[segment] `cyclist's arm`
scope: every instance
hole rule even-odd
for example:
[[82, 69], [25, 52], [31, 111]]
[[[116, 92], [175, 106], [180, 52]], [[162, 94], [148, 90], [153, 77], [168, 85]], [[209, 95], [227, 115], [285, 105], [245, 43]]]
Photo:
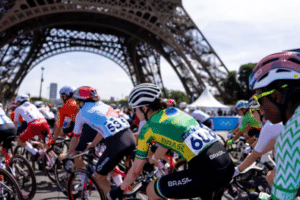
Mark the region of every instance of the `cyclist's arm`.
[[249, 167], [249, 166], [259, 158], [262, 156], [262, 153], [256, 152], [258, 151], [253, 150], [246, 158], [238, 167], [239, 171], [242, 171]]
[[146, 160], [135, 158], [134, 162], [127, 175], [124, 181], [121, 186], [121, 190], [123, 190], [123, 191], [131, 185], [139, 176], [142, 173], [143, 169], [144, 164], [145, 166]]
[[247, 126], [243, 131], [241, 130], [239, 130], [236, 134], [233, 139], [235, 142], [241, 135], [242, 137], [243, 133], [248, 132], [251, 128], [251, 126]]
[[64, 136], [62, 127], [60, 127], [56, 125], [54, 127], [54, 131], [53, 135], [52, 140], [56, 141], [59, 136]]
[[151, 158], [149, 158], [149, 162], [152, 164], [158, 165], [157, 164], [157, 163], [162, 157], [163, 159], [163, 157], [167, 152], [169, 150], [159, 145], [157, 149]]
[[263, 151], [262, 154], [264, 154], [274, 149], [275, 143], [276, 143], [276, 139], [273, 139], [269, 141], [269, 142]]
[[96, 146], [103, 138], [103, 136], [98, 132], [96, 136], [92, 142], [90, 143], [89, 144], [86, 149], [88, 149]]
[[67, 153], [67, 157], [68, 157], [72, 154], [70, 153], [73, 153], [78, 145], [79, 141], [80, 138], [78, 137], [73, 137], [70, 142], [70, 145]]

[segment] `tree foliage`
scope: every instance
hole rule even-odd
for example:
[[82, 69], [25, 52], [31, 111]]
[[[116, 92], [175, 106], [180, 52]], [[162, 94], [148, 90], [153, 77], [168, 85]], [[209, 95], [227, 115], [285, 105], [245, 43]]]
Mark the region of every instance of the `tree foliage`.
[[169, 93], [169, 97], [170, 99], [174, 99], [177, 103], [177, 104], [181, 102], [189, 102], [188, 96], [183, 92], [178, 90], [170, 90]]
[[242, 99], [248, 100], [254, 93], [254, 91], [250, 90], [249, 87], [249, 76], [252, 70], [256, 64], [254, 63], [247, 63], [249, 64], [242, 65], [239, 69], [238, 74], [236, 71], [232, 71], [228, 73], [228, 75], [226, 79], [224, 79], [222, 84], [228, 96], [224, 102], [227, 104], [233, 104], [239, 100]]

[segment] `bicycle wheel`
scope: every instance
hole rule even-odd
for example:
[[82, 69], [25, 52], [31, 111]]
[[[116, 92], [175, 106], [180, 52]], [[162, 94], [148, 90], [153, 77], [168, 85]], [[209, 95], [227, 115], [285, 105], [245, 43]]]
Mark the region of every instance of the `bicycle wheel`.
[[58, 157], [61, 153], [65, 153], [67, 150], [67, 148], [61, 148], [55, 145], [53, 145], [51, 149], [50, 147], [46, 152], [46, 153], [48, 156], [45, 155], [43, 158], [43, 159], [42, 163], [45, 175], [48, 176], [51, 181], [51, 182], [56, 183], [55, 173], [54, 172], [54, 168], [55, 162]]
[[[63, 167], [63, 163], [57, 159], [54, 165], [54, 172], [56, 183], [61, 191], [66, 195], [67, 195], [67, 182], [69, 174], [67, 170], [66, 172], [64, 165]], [[73, 171], [75, 168], [75, 164], [73, 163], [68, 163], [65, 165], [69, 165], [66, 167], [70, 170], [69, 171]]]
[[9, 170], [19, 185], [23, 198], [24, 199], [29, 200], [33, 198], [36, 192], [36, 186], [37, 188], [36, 182], [36, 178], [34, 174], [34, 172], [31, 166], [27, 160], [23, 157], [19, 155], [15, 155], [10, 159], [9, 166]]
[[0, 199], [3, 200], [22, 200], [22, 195], [18, 184], [10, 173], [5, 170], [1, 169], [0, 170]]
[[[17, 145], [14, 150], [13, 153], [13, 155], [20, 155], [27, 159], [29, 161], [33, 160], [32, 159], [32, 154], [25, 150], [25, 148], [21, 147], [23, 146]], [[33, 170], [37, 169], [36, 168], [35, 166], [36, 166], [34, 161], [32, 161], [31, 165]]]
[[[96, 178], [92, 175], [86, 177], [86, 170], [80, 169], [76, 169], [78, 170], [75, 170], [69, 175], [67, 187], [68, 194], [68, 198], [72, 200], [79, 199], [83, 200], [90, 199], [95, 199], [99, 200], [101, 199], [105, 200], [106, 198], [103, 192], [96, 183]], [[84, 181], [81, 181], [81, 178], [84, 178]], [[81, 182], [85, 182], [82, 185]]]

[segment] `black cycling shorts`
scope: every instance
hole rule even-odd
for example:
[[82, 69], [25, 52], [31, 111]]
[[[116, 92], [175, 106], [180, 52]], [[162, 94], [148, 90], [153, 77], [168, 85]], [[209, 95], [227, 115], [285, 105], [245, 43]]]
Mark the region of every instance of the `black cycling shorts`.
[[101, 175], [106, 175], [115, 168], [115, 167], [122, 159], [125, 155], [129, 155], [130, 154], [135, 150], [136, 146], [136, 141], [134, 136], [131, 130], [127, 129], [119, 132], [112, 136], [105, 138], [104, 141], [106, 148], [99, 160], [96, 166], [96, 172]]
[[154, 187], [156, 194], [161, 197], [167, 199], [184, 199], [189, 198], [200, 197], [203, 199], [211, 199], [213, 192], [219, 189], [228, 184], [231, 180], [234, 173], [234, 165], [228, 153], [224, 147], [220, 142], [216, 142], [213, 144], [191, 160], [188, 164], [189, 168], [186, 170], [169, 174], [160, 178], [156, 180]]
[[82, 132], [79, 139], [79, 142], [75, 150], [78, 151], [82, 151], [86, 149], [89, 142], [92, 142], [95, 138], [97, 136], [98, 132], [92, 128], [87, 124], [84, 124], [82, 130]]
[[[17, 130], [13, 123], [6, 123], [8, 124], [4, 124], [0, 125], [0, 143], [4, 142], [3, 143], [3, 147], [6, 149], [10, 147], [11, 145], [10, 143], [14, 140], [14, 136], [15, 138], [17, 134]], [[9, 140], [7, 139], [10, 138]]]
[[212, 129], [212, 124], [211, 120], [212, 122], [211, 118], [209, 118], [202, 123], [202, 124], [206, 126], [211, 129]]
[[251, 128], [248, 132], [248, 136], [251, 137], [255, 136], [255, 138], [259, 138], [260, 132], [261, 131], [255, 128]]

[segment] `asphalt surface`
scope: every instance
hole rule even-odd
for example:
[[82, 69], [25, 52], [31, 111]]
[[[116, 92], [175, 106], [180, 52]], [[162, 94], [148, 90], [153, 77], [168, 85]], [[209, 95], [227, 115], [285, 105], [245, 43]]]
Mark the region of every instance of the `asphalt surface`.
[[[37, 191], [35, 197], [32, 199], [37, 200], [53, 200], [64, 199], [68, 199], [59, 189], [56, 185], [51, 182], [48, 177], [44, 175], [44, 172], [37, 169], [36, 168], [35, 173], [37, 181]], [[225, 193], [223, 198], [221, 199], [224, 200], [231, 200], [236, 199], [240, 200], [249, 199], [244, 195], [247, 195], [243, 193], [239, 194], [236, 198], [232, 198], [230, 195]], [[226, 138], [227, 132], [223, 131], [217, 131], [215, 132]]]

